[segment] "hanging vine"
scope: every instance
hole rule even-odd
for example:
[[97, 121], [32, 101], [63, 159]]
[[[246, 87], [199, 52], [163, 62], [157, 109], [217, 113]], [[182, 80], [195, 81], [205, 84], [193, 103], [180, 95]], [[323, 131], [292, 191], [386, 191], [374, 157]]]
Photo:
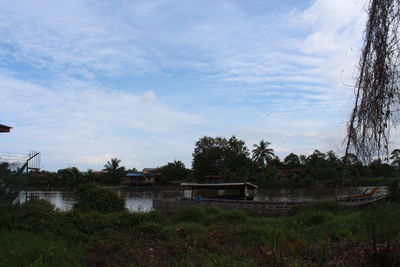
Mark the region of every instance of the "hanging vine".
[[369, 162], [374, 157], [383, 157], [387, 160], [390, 129], [395, 127], [400, 117], [400, 94], [399, 73], [400, 53], [399, 34], [400, 12], [400, 0], [371, 0], [369, 4], [368, 15], [363, 48], [359, 64], [358, 76], [356, 81], [355, 90], [355, 102], [347, 128], [347, 136], [346, 155], [352, 152], [365, 162]]

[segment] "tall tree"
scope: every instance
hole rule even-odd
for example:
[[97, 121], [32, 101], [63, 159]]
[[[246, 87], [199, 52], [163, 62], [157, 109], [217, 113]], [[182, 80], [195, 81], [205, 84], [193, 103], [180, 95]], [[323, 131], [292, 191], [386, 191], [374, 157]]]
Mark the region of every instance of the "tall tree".
[[269, 161], [273, 159], [275, 155], [272, 148], [268, 148], [268, 147], [270, 144], [270, 143], [263, 140], [261, 140], [259, 144], [254, 144], [254, 148], [252, 151], [252, 159], [261, 167], [265, 167]]
[[243, 169], [248, 167], [250, 160], [248, 157], [249, 153], [244, 141], [238, 139], [234, 136], [227, 140], [226, 138], [220, 137], [212, 138], [214, 137], [205, 137], [199, 139], [196, 143], [193, 155], [193, 160], [192, 164], [194, 175], [198, 179], [203, 177], [205, 175], [219, 175], [223, 174], [227, 176], [239, 176], [244, 172]]
[[400, 165], [400, 149], [394, 149], [391, 154], [390, 160], [391, 158], [392, 162], [392, 165], [395, 166], [399, 167]]
[[61, 178], [62, 185], [69, 186], [76, 186], [84, 181], [82, 173], [80, 172], [78, 168], [74, 167], [68, 167], [70, 168], [61, 169], [57, 171], [57, 173], [59, 177], [60, 180]]
[[291, 153], [285, 157], [284, 160], [284, 165], [288, 168], [298, 168], [300, 165], [300, 160], [299, 156], [293, 153]]
[[308, 156], [306, 160], [306, 164], [310, 166], [321, 166], [325, 165], [325, 163], [326, 155], [318, 150], [315, 150], [312, 154]]
[[180, 181], [184, 180], [188, 177], [189, 171], [185, 166], [183, 162], [178, 160], [178, 161], [174, 160], [173, 162], [170, 162], [160, 168], [161, 172], [161, 174], [158, 178], [158, 183], [163, 184], [167, 184], [171, 181], [175, 180], [176, 181]]
[[400, 60], [400, 40], [399, 36], [400, 14], [400, 0], [371, 0], [369, 5], [368, 18], [365, 34], [364, 43], [360, 60], [358, 75], [355, 87], [355, 104], [348, 125], [347, 136], [346, 155], [351, 151], [357, 154], [362, 161], [368, 162], [376, 156], [380, 157], [383, 153], [387, 160], [388, 154], [388, 149], [389, 135], [391, 126], [395, 125], [399, 118], [400, 96], [400, 74], [399, 70]]
[[120, 165], [121, 160], [120, 160], [116, 158], [111, 158], [111, 160], [106, 163], [103, 170], [104, 171], [108, 174], [108, 182], [114, 183], [118, 183], [120, 180], [123, 175], [124, 177], [125, 171], [125, 167], [121, 166]]
[[361, 163], [355, 154], [349, 153], [348, 154], [342, 157], [342, 161], [345, 165], [349, 165], [349, 166], [361, 164]]
[[338, 158], [334, 152], [334, 151], [331, 150], [326, 153], [327, 157], [327, 159], [326, 160], [330, 163], [328, 164], [332, 167], [335, 167], [339, 165], [340, 163], [340, 159], [338, 159]]

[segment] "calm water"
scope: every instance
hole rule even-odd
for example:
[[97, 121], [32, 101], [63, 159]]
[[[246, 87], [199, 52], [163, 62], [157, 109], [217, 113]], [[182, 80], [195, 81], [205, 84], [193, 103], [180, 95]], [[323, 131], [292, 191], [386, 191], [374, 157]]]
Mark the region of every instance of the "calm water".
[[[255, 201], [296, 201], [325, 200], [332, 200], [338, 197], [348, 196], [363, 193], [368, 187], [351, 187], [349, 188], [301, 188], [279, 189], [260, 189], [255, 192]], [[145, 212], [153, 210], [153, 198], [178, 199], [183, 196], [188, 197], [190, 196], [190, 191], [163, 191], [159, 192], [145, 191], [117, 190], [118, 194], [125, 199], [126, 206], [130, 211], [141, 212]], [[28, 197], [36, 197], [49, 200], [53, 204], [59, 209], [65, 211], [70, 210], [75, 202], [73, 193], [66, 191], [28, 191]], [[21, 202], [21, 203], [25, 201], [25, 192], [21, 192], [17, 201]], [[221, 190], [220, 195], [224, 192]]]

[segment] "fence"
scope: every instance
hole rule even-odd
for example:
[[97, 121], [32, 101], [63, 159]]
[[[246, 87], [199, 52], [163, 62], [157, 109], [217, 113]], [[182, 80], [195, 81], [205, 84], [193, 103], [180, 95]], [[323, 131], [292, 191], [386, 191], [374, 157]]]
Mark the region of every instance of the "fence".
[[28, 154], [24, 154], [8, 153], [1, 152], [0, 155], [0, 206], [7, 205], [13, 203], [18, 196], [21, 191], [25, 190], [27, 196], [28, 175], [27, 175], [30, 170], [40, 170], [40, 153], [38, 152], [32, 151]]

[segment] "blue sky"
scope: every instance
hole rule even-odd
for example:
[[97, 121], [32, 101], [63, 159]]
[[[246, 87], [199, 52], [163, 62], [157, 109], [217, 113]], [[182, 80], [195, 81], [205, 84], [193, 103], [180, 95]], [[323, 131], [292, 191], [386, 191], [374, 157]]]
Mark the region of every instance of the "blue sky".
[[354, 72], [358, 60], [365, 21], [366, 0], [264, 1], [240, 0], [200, 0], [175, 1], [171, 0], [115, 1], [74, 0], [64, 1], [16, 1], [0, 1], [0, 122], [14, 127], [11, 134], [1, 135], [0, 152], [12, 152], [25, 153], [32, 149], [42, 151], [42, 168], [52, 170], [72, 166], [99, 169], [112, 157], [118, 157], [126, 167], [142, 168], [159, 166], [174, 160], [182, 160], [189, 168], [195, 142], [202, 136], [235, 136], [244, 140], [249, 148], [262, 139], [269, 141], [276, 154], [282, 158], [291, 152], [307, 154], [316, 149], [341, 152], [345, 126], [352, 103]]

